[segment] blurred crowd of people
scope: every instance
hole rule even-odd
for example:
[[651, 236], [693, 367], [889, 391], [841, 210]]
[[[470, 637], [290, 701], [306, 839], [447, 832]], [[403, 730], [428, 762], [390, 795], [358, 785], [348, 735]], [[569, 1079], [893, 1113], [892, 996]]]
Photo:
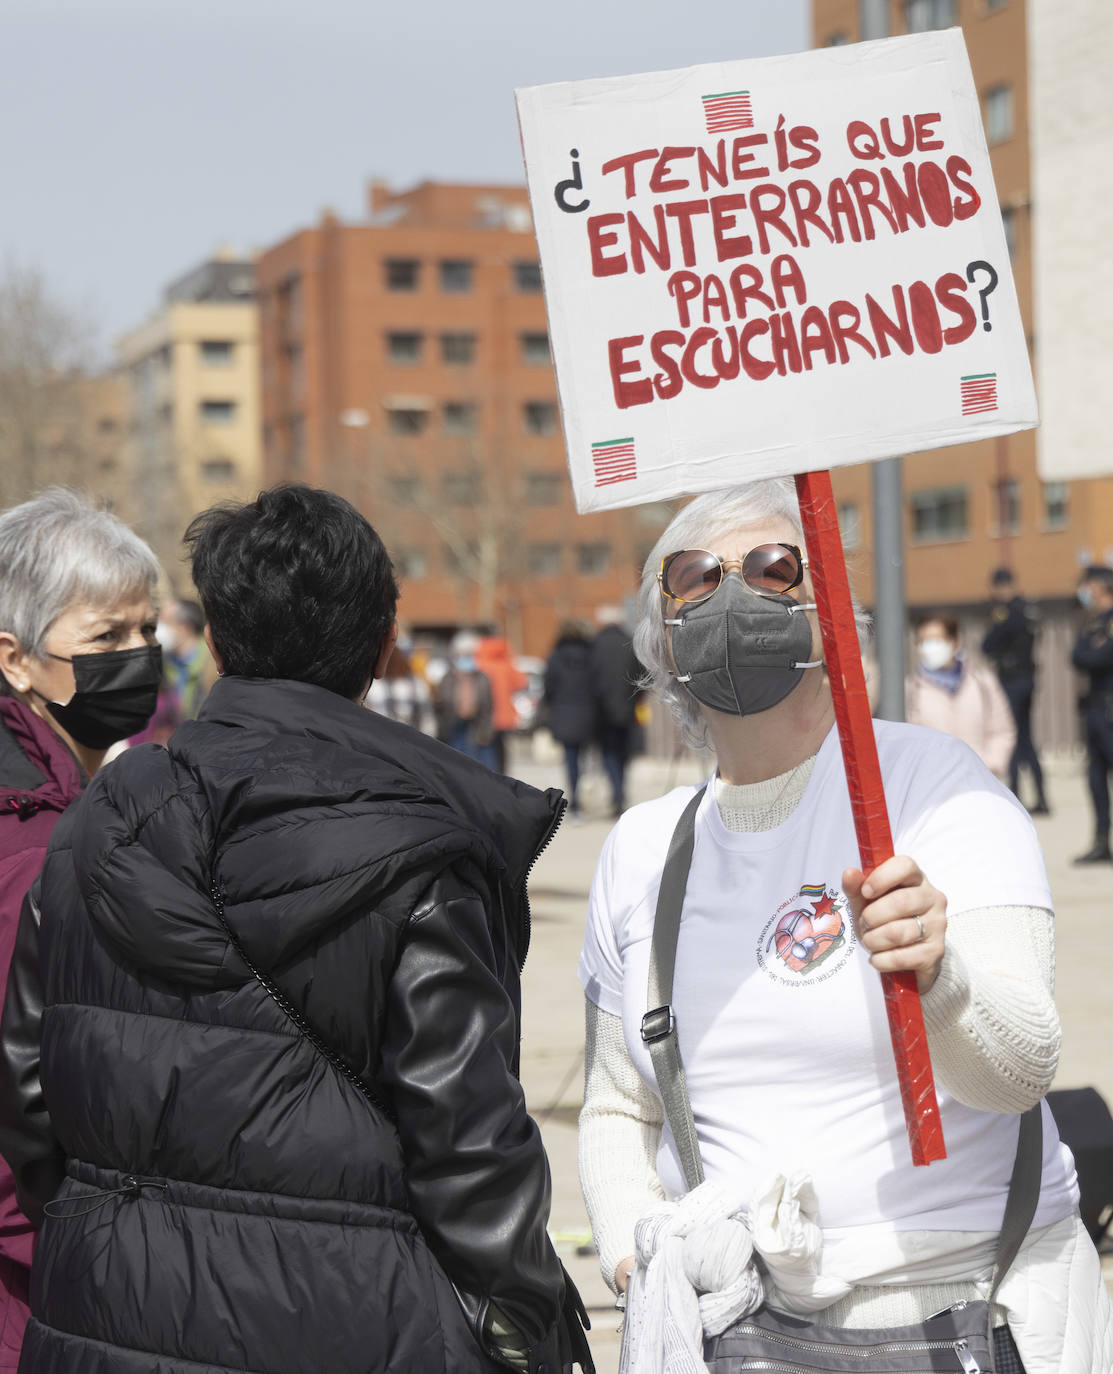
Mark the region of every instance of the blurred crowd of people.
[[640, 669], [619, 607], [603, 606], [595, 612], [596, 630], [583, 620], [566, 620], [545, 663], [515, 655], [505, 637], [462, 629], [450, 642], [447, 653], [416, 649], [412, 641], [401, 640], [382, 678], [373, 682], [365, 703], [369, 708], [430, 734], [496, 772], [506, 773], [509, 742], [520, 732], [546, 730], [564, 754], [570, 818], [581, 817], [581, 781], [589, 751], [596, 753], [607, 781], [611, 814], [618, 816], [626, 807], [626, 771], [641, 734], [638, 719]]

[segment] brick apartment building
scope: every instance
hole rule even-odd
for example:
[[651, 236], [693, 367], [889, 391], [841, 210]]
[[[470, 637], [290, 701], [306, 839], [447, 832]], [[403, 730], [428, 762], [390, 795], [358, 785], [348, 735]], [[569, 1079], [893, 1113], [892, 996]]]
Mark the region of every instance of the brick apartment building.
[[[985, 623], [987, 576], [999, 565], [1012, 566], [1025, 593], [1039, 602], [1043, 627], [1040, 648], [1042, 673], [1036, 704], [1036, 740], [1049, 748], [1067, 747], [1075, 740], [1075, 680], [1066, 660], [1079, 617], [1073, 596], [1080, 564], [1113, 560], [1113, 479], [1042, 483], [1036, 470], [1037, 430], [1004, 437], [907, 456], [903, 466], [906, 593], [911, 612], [940, 607], [956, 612], [966, 627], [970, 646], [976, 646]], [[1033, 251], [1026, 4], [1024, 0], [880, 0], [873, 8], [887, 14], [890, 35], [961, 25], [982, 104], [983, 117], [1022, 315], [1033, 351], [1040, 347], [1039, 322], [1033, 315]], [[839, 470], [834, 476], [850, 563], [864, 602], [872, 602], [873, 585], [870, 474], [866, 466]], [[860, 40], [862, 0], [813, 0], [813, 41], [817, 47]]]
[[442, 640], [462, 625], [493, 624], [521, 653], [547, 654], [562, 619], [590, 618], [595, 606], [621, 603], [635, 591], [640, 563], [669, 513], [658, 508], [576, 516], [566, 468], [537, 251], [525, 187], [426, 183], [399, 193], [377, 181], [370, 186], [368, 222], [343, 224], [332, 213], [265, 252], [256, 264], [261, 344], [263, 444], [266, 481], [303, 480], [344, 493], [380, 528], [401, 577], [401, 623], [416, 636]]

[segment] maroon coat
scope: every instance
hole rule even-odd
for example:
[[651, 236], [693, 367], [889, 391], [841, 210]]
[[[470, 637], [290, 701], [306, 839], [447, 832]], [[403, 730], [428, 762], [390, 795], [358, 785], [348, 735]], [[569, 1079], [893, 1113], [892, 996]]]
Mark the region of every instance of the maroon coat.
[[[50, 836], [63, 810], [80, 795], [87, 779], [76, 759], [53, 729], [28, 708], [11, 697], [0, 697], [0, 1010], [13, 949], [21, 905], [42, 866]], [[27, 1316], [27, 1278], [32, 1256], [33, 1229], [16, 1204], [14, 1180], [6, 1164], [0, 1159], [0, 1371], [16, 1370]]]

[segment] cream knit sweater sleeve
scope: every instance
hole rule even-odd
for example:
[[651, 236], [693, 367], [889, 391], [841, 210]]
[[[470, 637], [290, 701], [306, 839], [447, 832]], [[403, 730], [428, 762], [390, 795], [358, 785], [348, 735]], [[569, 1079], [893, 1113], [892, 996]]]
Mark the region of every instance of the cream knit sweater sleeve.
[[663, 1116], [661, 1101], [647, 1086], [627, 1054], [621, 1019], [598, 1008], [590, 999], [586, 1000], [585, 1100], [579, 1122], [579, 1164], [580, 1180], [604, 1279], [615, 1292], [615, 1266], [633, 1253], [634, 1225], [652, 1203], [666, 1196], [656, 1173], [656, 1157]]

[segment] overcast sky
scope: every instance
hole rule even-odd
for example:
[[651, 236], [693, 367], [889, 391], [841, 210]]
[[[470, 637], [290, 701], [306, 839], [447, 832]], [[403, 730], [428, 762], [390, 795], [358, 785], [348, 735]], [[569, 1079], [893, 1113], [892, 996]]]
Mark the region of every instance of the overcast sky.
[[104, 346], [155, 308], [162, 286], [227, 241], [245, 250], [267, 245], [316, 220], [325, 205], [349, 219], [362, 216], [365, 180], [377, 174], [402, 187], [419, 180], [522, 181], [513, 92], [516, 85], [620, 74], [799, 50], [809, 45], [810, 5], [797, 0], [471, 0], [191, 0], [1, 0], [0, 254], [43, 271], [56, 295], [85, 311]]

